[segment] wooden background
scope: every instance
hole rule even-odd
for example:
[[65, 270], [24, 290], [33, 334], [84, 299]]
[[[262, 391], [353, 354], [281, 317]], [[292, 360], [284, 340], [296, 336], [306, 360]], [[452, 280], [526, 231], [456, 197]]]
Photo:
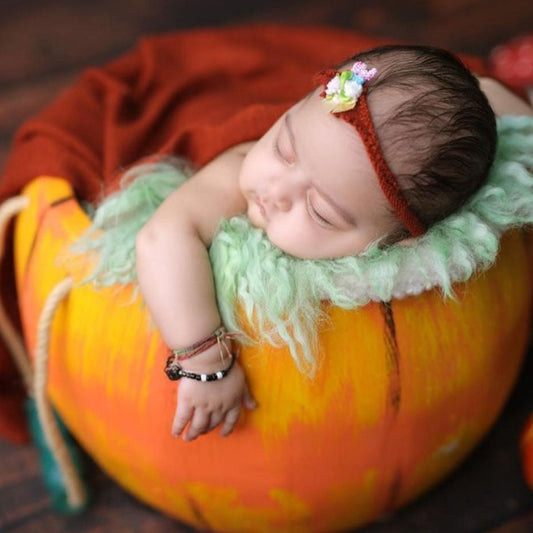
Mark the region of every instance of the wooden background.
[[[0, 0], [0, 172], [5, 161], [11, 139], [18, 125], [51, 100], [89, 65], [101, 64], [133, 46], [137, 39], [144, 34], [202, 26], [264, 21], [287, 23], [325, 24], [408, 41], [438, 45], [460, 52], [487, 55], [494, 46], [517, 35], [533, 31], [533, 3], [529, 0], [301, 0], [250, 0], [246, 1], [218, 0]], [[487, 439], [457, 472], [419, 501], [386, 520], [363, 529], [361, 533], [533, 533], [533, 492], [528, 491], [521, 476], [517, 445], [521, 427], [528, 413], [533, 411], [533, 362], [530, 354], [518, 385], [498, 423]], [[0, 533], [57, 533], [70, 532], [93, 533], [139, 533], [188, 532], [188, 528], [162, 516], [132, 499], [94, 466], [90, 473], [95, 503], [83, 516], [64, 518], [50, 511], [47, 495], [40, 477], [36, 454], [31, 446], [20, 447], [0, 442]]]

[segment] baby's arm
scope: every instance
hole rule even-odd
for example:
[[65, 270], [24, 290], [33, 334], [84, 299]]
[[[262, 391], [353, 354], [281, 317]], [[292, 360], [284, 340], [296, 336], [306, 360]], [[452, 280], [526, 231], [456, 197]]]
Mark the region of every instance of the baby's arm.
[[[245, 212], [246, 205], [238, 186], [238, 172], [249, 145], [241, 145], [224, 153], [202, 169], [168, 197], [141, 231], [137, 240], [137, 271], [140, 289], [153, 318], [166, 344], [173, 349], [180, 349], [193, 344], [206, 337], [221, 325], [218, 311], [207, 249], [221, 220]], [[248, 393], [242, 371], [236, 363], [228, 376], [221, 380], [205, 383], [182, 377], [178, 391], [178, 406], [173, 427], [174, 434], [179, 435], [190, 421], [184, 439], [190, 440], [222, 423], [222, 434], [228, 434], [236, 423], [242, 402], [249, 408], [253, 403]], [[182, 369], [196, 373], [213, 373], [228, 365], [228, 360], [222, 362], [217, 344], [209, 349], [181, 363]]]
[[533, 116], [533, 108], [527, 102], [520, 98], [514, 93], [497, 81], [491, 78], [480, 78], [480, 87], [486, 95], [496, 115], [526, 115]]

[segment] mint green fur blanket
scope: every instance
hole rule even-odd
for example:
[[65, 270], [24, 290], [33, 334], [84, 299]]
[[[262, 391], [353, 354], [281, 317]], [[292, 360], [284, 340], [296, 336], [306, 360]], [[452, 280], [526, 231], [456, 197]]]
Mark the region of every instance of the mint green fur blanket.
[[[314, 371], [318, 324], [324, 319], [323, 300], [345, 309], [353, 309], [374, 301], [387, 301], [438, 287], [445, 297], [453, 296], [453, 283], [467, 281], [473, 274], [489, 268], [496, 258], [502, 233], [511, 228], [529, 225], [533, 222], [533, 118], [508, 116], [498, 119], [498, 145], [496, 158], [486, 184], [456, 213], [434, 226], [411, 246], [392, 246], [381, 249], [376, 241], [361, 255], [329, 260], [305, 260], [286, 255], [270, 243], [262, 230], [252, 227], [245, 216], [222, 221], [209, 251], [214, 276], [219, 309], [224, 323], [231, 330], [243, 331], [242, 319], [253, 325], [256, 340], [276, 345], [287, 344], [299, 368], [307, 372]], [[105, 286], [135, 283], [135, 236], [161, 202], [193, 172], [182, 160], [164, 160], [135, 167], [124, 176], [122, 190], [104, 200], [96, 209], [92, 225], [88, 233], [74, 245], [74, 251], [97, 257], [93, 272], [86, 281]]]

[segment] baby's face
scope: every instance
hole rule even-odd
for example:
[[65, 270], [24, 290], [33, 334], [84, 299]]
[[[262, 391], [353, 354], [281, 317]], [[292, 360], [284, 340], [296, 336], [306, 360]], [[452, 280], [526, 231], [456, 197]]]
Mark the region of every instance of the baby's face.
[[329, 114], [316, 91], [293, 107], [253, 146], [243, 162], [239, 180], [241, 189], [248, 205], [248, 215], [253, 225], [264, 230], [272, 243], [287, 253], [302, 258], [332, 258], [361, 253], [369, 244], [395, 229], [395, 224], [361, 140], [353, 127]]

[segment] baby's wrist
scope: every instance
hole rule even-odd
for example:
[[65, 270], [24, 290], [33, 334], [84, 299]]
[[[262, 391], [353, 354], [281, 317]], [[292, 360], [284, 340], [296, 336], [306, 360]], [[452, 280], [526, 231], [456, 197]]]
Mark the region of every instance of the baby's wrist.
[[166, 364], [165, 371], [170, 379], [174, 380], [184, 376], [188, 373], [205, 376], [220, 374], [224, 370], [228, 370], [233, 364], [234, 360], [232, 339], [237, 333], [228, 333], [224, 327], [219, 327], [213, 333], [193, 344], [184, 348], [178, 349], [171, 349]]
[[231, 369], [235, 361], [232, 342], [237, 333], [230, 333], [222, 326], [206, 337], [184, 348], [171, 350], [165, 366], [165, 372], [172, 381], [183, 377], [205, 381], [219, 380], [225, 377]]
[[179, 362], [180, 367], [184, 370], [190, 372], [210, 374], [211, 373], [216, 372], [224, 368], [229, 364], [232, 351], [232, 344], [230, 340], [225, 340], [228, 349], [228, 353], [225, 353], [218, 344], [213, 345], [200, 353]]

